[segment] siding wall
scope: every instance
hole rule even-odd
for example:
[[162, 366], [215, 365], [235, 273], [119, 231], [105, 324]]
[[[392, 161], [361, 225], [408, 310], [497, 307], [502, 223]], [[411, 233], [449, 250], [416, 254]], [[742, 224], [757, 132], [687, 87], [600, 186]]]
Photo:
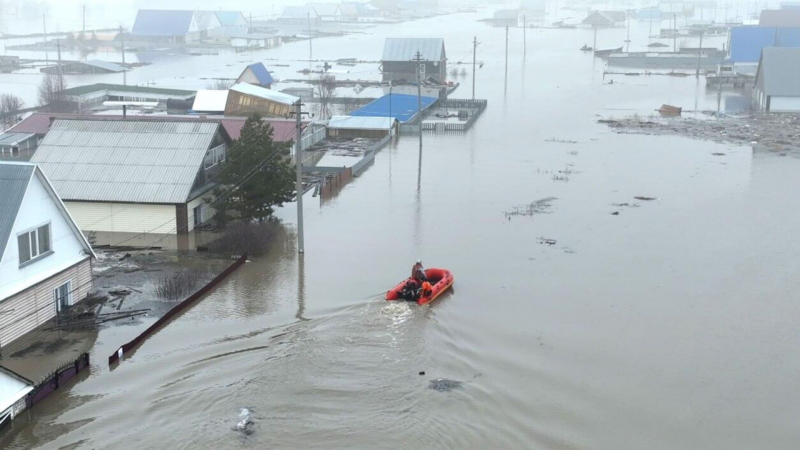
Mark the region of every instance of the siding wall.
[[202, 204], [203, 206], [202, 219], [201, 223], [204, 223], [210, 220], [216, 212], [213, 208], [209, 206], [205, 200], [208, 199], [210, 200], [214, 198], [213, 194], [210, 192], [195, 199], [188, 203], [188, 230], [191, 231], [194, 229], [194, 223], [195, 219], [194, 214], [194, 208]]
[[784, 97], [772, 96], [770, 103], [770, 112], [800, 112], [800, 97]]
[[65, 205], [77, 223], [78, 227], [84, 231], [122, 232], [131, 233], [176, 233], [176, 209], [174, 205], [131, 204], [96, 202], [80, 202], [66, 201]]
[[76, 303], [86, 297], [92, 286], [91, 261], [88, 256], [85, 260], [58, 274], [30, 288], [3, 301], [0, 306], [5, 311], [14, 311], [10, 313], [0, 315], [0, 346], [5, 346], [53, 318], [56, 313], [56, 304], [54, 290], [68, 281], [72, 282], [72, 304]]

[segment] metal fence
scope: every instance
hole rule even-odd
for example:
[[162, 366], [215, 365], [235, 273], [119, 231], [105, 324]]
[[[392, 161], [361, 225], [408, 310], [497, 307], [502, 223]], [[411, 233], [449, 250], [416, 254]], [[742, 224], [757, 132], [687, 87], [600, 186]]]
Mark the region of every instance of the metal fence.
[[66, 382], [90, 366], [89, 353], [84, 353], [73, 361], [65, 364], [56, 369], [53, 373], [35, 385], [33, 390], [27, 396], [25, 402], [27, 408], [29, 408], [63, 385]]

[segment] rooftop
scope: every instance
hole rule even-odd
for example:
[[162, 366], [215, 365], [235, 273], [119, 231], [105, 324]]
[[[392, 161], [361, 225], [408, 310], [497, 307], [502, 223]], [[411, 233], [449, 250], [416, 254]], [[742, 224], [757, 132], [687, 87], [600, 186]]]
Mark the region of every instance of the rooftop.
[[225, 90], [199, 90], [195, 98], [192, 108], [193, 111], [198, 112], [224, 112], [226, 105], [229, 91]]
[[256, 77], [261, 85], [271, 85], [274, 81], [273, 77], [263, 63], [259, 62], [248, 65], [248, 67]]
[[328, 129], [344, 129], [367, 130], [390, 130], [392, 125], [392, 119], [388, 117], [349, 116], [334, 116], [329, 120]]
[[776, 27], [800, 27], [800, 10], [786, 9], [782, 9], [780, 10], [762, 10], [761, 13], [759, 23], [760, 26]]
[[129, 120], [121, 121], [56, 119], [31, 160], [40, 165], [64, 200], [175, 204], [186, 202], [206, 154], [220, 128], [220, 123], [197, 121], [149, 121]]
[[421, 53], [421, 58], [430, 61], [440, 61], [446, 58], [444, 43], [443, 38], [386, 38], [382, 57], [382, 61], [410, 61], [414, 59], [418, 51]]
[[194, 12], [186, 10], [152, 10], [142, 9], [138, 11], [132, 31], [132, 35], [151, 36], [180, 36], [185, 35], [191, 31], [194, 20]]
[[1, 261], [16, 219], [18, 211], [21, 205], [31, 177], [35, 169], [35, 165], [26, 163], [0, 163], [0, 191], [4, 194], [0, 196], [0, 259]]
[[229, 90], [243, 94], [261, 98], [277, 103], [288, 105], [292, 105], [299, 101], [299, 98], [291, 95], [257, 86], [246, 83], [237, 83]]
[[[382, 117], [391, 117], [403, 123], [407, 122], [415, 117], [419, 111], [418, 108], [418, 99], [416, 95], [398, 94], [390, 94], [379, 98], [368, 104], [350, 113], [351, 116]], [[422, 110], [425, 109], [438, 100], [434, 97], [421, 97]]]
[[31, 133], [7, 132], [0, 134], [0, 146], [12, 146], [31, 138], [35, 136], [35, 134]]
[[781, 96], [800, 97], [800, 78], [797, 73], [800, 63], [800, 48], [787, 48], [770, 47], [764, 48], [757, 74], [756, 84], [759, 85], [759, 78], [763, 77], [764, 94], [771, 96]]
[[144, 86], [110, 84], [102, 83], [95, 84], [87, 85], [70, 88], [64, 90], [59, 93], [61, 95], [83, 95], [96, 92], [110, 90], [122, 92], [150, 93], [155, 94], [182, 96], [192, 96], [196, 91], [167, 88], [160, 88]]
[[761, 56], [762, 49], [769, 47], [800, 47], [800, 28], [785, 28], [754, 26], [740, 26], [731, 28], [729, 36], [729, 57], [732, 62], [737, 63], [757, 63]]

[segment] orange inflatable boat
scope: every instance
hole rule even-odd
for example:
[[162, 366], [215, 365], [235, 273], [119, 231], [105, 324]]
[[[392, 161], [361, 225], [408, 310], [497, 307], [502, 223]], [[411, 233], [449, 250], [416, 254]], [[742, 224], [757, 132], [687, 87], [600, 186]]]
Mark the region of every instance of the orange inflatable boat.
[[[452, 286], [454, 279], [453, 275], [449, 270], [436, 268], [431, 268], [424, 271], [432, 287], [428, 296], [423, 293], [416, 299], [417, 303], [421, 305], [430, 303]], [[412, 278], [408, 278], [387, 292], [386, 296], [386, 300], [390, 301], [399, 300], [413, 300], [413, 290], [417, 283]]]

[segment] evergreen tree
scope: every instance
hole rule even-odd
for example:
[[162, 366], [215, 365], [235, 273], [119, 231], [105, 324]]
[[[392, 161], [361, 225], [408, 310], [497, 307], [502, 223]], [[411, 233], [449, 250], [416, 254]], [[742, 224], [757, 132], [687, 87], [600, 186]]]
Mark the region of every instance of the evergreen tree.
[[226, 163], [222, 168], [217, 180], [222, 186], [215, 191], [216, 220], [223, 226], [232, 219], [247, 222], [256, 220], [262, 222], [272, 215], [274, 206], [280, 206], [294, 197], [294, 171], [289, 162], [291, 142], [274, 142], [273, 137], [273, 130], [269, 123], [263, 121], [260, 115], [254, 114], [246, 120], [240, 136], [231, 146]]

